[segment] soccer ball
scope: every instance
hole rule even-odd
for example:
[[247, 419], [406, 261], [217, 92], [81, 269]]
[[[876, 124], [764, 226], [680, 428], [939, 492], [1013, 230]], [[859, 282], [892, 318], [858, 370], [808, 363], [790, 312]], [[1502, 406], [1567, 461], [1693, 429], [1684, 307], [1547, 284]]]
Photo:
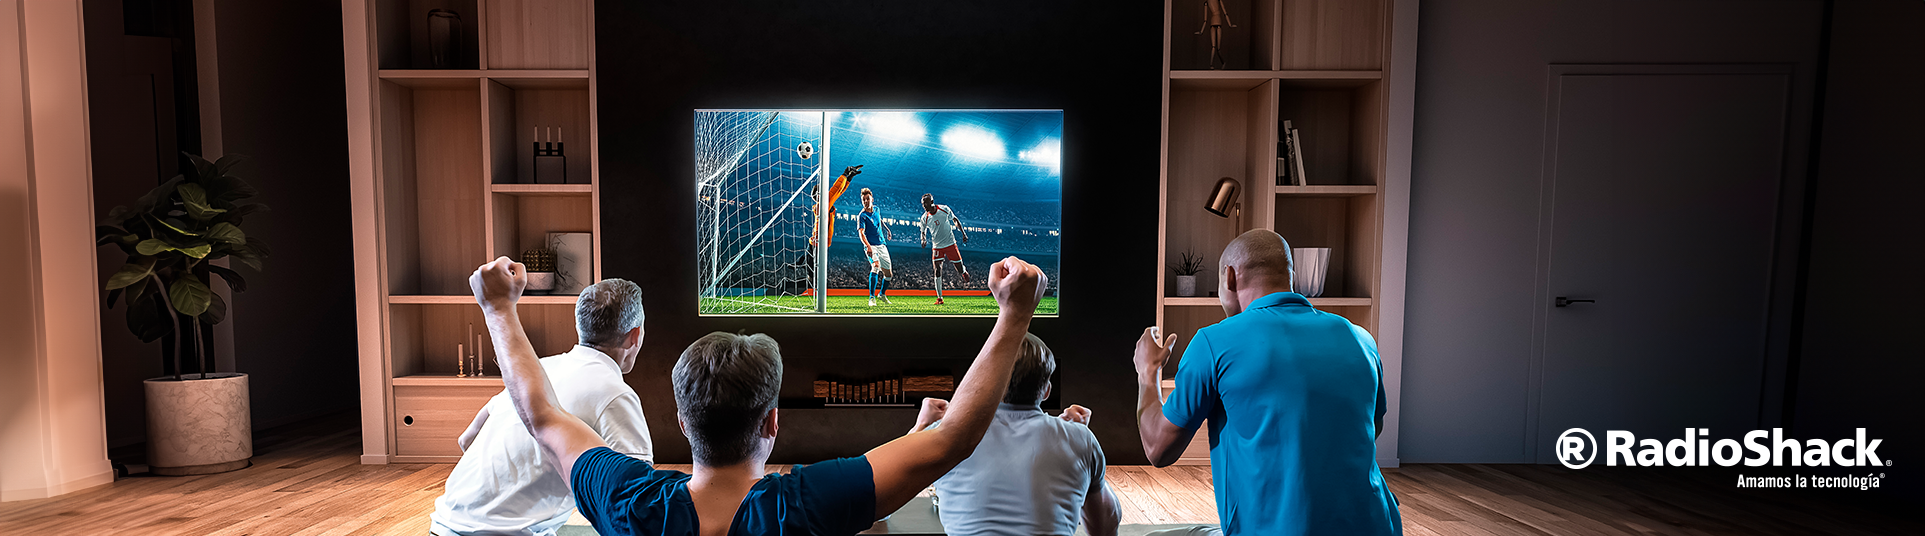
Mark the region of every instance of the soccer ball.
[[798, 145], [795, 149], [802, 159], [810, 159], [813, 155], [815, 151], [812, 143], [805, 141]]

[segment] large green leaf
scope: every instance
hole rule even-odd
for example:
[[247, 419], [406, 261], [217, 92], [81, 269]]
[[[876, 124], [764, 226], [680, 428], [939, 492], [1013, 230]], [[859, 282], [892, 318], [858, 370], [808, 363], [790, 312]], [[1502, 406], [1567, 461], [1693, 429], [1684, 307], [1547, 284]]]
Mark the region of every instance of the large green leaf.
[[136, 251], [142, 255], [157, 255], [164, 252], [177, 249], [165, 241], [160, 239], [155, 238], [141, 241], [136, 246]]
[[205, 236], [206, 238], [215, 242], [231, 244], [246, 244], [246, 235], [237, 227], [231, 223], [221, 222], [212, 226]]
[[109, 223], [117, 225], [126, 219], [132, 212], [127, 206], [115, 206], [101, 223]]
[[211, 252], [212, 248], [211, 244], [202, 243], [182, 248], [175, 249], [188, 256], [198, 259], [204, 258]]
[[200, 321], [211, 326], [223, 322], [227, 311], [227, 305], [218, 293], [209, 293], [210, 299], [209, 304], [206, 309], [199, 317]]
[[212, 292], [205, 284], [190, 274], [181, 274], [169, 287], [168, 296], [175, 310], [189, 316], [197, 316], [205, 312], [210, 304]]
[[133, 209], [139, 213], [150, 213], [158, 206], [164, 207], [171, 204], [170, 199], [178, 185], [185, 181], [185, 175], [178, 175], [165, 182], [138, 199]]
[[167, 229], [184, 236], [198, 236], [200, 234], [186, 230], [188, 225], [176, 219], [172, 218], [161, 219], [149, 217], [149, 220], [159, 223], [161, 228]]
[[205, 267], [208, 271], [220, 276], [228, 285], [232, 289], [237, 292], [246, 292], [246, 283], [243, 277], [233, 270], [226, 267], [212, 264], [206, 264]]
[[127, 328], [143, 342], [152, 342], [161, 338], [173, 331], [172, 316], [165, 308], [164, 304], [159, 300], [158, 293], [150, 293], [138, 298], [131, 298], [126, 317]]
[[137, 261], [124, 264], [119, 271], [112, 275], [108, 280], [105, 288], [109, 290], [117, 290], [131, 285], [150, 276], [156, 260], [152, 257], [146, 257]]
[[185, 183], [178, 186], [176, 191], [180, 195], [187, 214], [195, 220], [206, 221], [221, 213], [226, 211], [212, 206], [209, 202], [205, 191], [200, 185], [192, 183]]
[[234, 246], [230, 255], [257, 272], [262, 270], [262, 259], [257, 253], [247, 246], [244, 245], [240, 246]]

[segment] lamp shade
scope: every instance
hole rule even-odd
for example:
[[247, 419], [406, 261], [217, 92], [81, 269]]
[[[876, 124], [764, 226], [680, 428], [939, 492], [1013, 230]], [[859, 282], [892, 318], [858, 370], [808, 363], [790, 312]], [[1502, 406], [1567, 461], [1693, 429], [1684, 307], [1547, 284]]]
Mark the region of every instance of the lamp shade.
[[1206, 205], [1206, 210], [1217, 216], [1225, 218], [1231, 217], [1231, 213], [1238, 200], [1240, 184], [1237, 180], [1229, 177], [1222, 177], [1215, 185]]

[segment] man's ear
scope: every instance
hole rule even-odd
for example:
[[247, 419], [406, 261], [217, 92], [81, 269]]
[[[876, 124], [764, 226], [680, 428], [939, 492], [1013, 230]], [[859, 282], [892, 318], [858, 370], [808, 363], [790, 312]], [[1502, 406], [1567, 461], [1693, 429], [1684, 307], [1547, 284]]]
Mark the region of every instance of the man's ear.
[[1053, 390], [1053, 382], [1046, 380], [1041, 393], [1038, 398], [1038, 402], [1048, 399]]
[[632, 348], [638, 346], [641, 342], [643, 338], [643, 331], [642, 327], [638, 326], [629, 331], [625, 336], [621, 348]]
[[678, 416], [677, 419], [678, 428], [684, 436], [685, 438], [689, 438], [689, 436], [686, 424], [680, 416]]
[[1239, 288], [1236, 269], [1234, 266], [1224, 266], [1221, 275], [1224, 287], [1231, 293], [1235, 293]]
[[763, 436], [769, 438], [774, 438], [777, 434], [779, 429], [778, 418], [778, 409], [772, 407], [764, 420], [762, 432]]

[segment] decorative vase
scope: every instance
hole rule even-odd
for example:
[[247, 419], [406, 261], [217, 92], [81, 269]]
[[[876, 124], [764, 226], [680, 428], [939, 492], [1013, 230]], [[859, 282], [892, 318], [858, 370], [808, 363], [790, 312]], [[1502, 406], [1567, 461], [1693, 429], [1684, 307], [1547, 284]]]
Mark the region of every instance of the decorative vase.
[[434, 9], [429, 12], [427, 23], [429, 36], [430, 68], [447, 69], [455, 67], [455, 49], [461, 40], [462, 18], [458, 12], [442, 9]]
[[1197, 276], [1193, 275], [1180, 275], [1176, 276], [1177, 286], [1177, 295], [1181, 297], [1192, 297], [1196, 295], [1196, 282]]
[[1323, 294], [1332, 248], [1293, 248], [1292, 253], [1295, 272], [1293, 282], [1294, 291], [1306, 297], [1318, 297]]
[[529, 271], [527, 277], [525, 291], [529, 293], [547, 294], [555, 288], [556, 276], [555, 272], [541, 272]]
[[178, 381], [172, 376], [149, 379], [144, 382], [147, 412], [147, 462], [158, 475], [177, 476], [218, 473], [241, 469], [249, 465], [252, 454], [251, 417], [247, 374], [217, 373], [201, 378], [196, 375], [183, 375]]

